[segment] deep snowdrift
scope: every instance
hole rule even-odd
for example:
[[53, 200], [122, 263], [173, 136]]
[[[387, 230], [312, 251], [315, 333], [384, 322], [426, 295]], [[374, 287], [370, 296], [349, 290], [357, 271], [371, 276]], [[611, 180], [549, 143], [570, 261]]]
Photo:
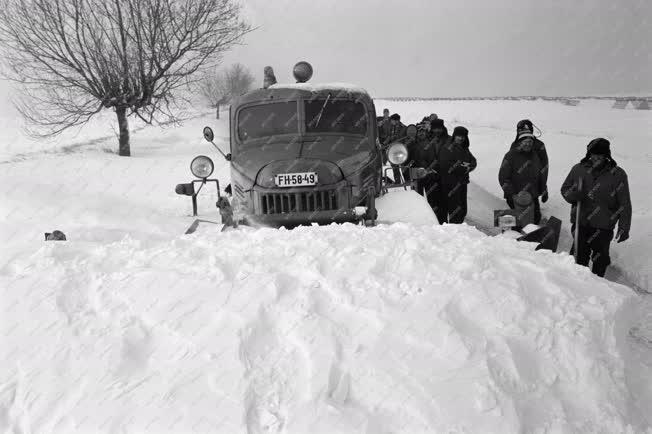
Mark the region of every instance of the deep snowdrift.
[[[218, 145], [228, 146], [228, 127], [208, 113], [177, 127], [133, 131], [133, 157], [126, 159], [104, 151], [115, 144], [108, 124], [99, 123], [44, 153], [46, 144], [11, 140], [0, 149], [2, 201], [0, 221], [0, 432], [42, 433], [189, 432], [383, 433], [458, 432], [649, 432], [652, 388], [652, 301], [622, 286], [595, 277], [566, 255], [532, 251], [532, 247], [506, 238], [491, 238], [471, 227], [419, 225], [426, 216], [414, 212], [408, 224], [364, 228], [351, 225], [216, 233], [207, 228], [195, 236], [180, 236], [191, 221], [189, 198], [174, 195], [174, 184], [190, 180], [188, 165], [194, 154], [213, 155], [219, 180], [228, 181], [227, 165], [200, 136], [204, 124], [215, 127]], [[502, 206], [495, 174], [517, 119], [528, 117], [547, 127], [545, 138], [553, 161], [551, 189], [591, 136], [613, 131], [618, 161], [629, 171], [634, 207], [632, 241], [615, 247], [615, 264], [640, 285], [648, 283], [652, 204], [646, 192], [649, 179], [649, 119], [636, 112], [612, 111], [606, 107], [570, 108], [554, 103], [473, 102], [398, 106], [406, 120], [434, 111], [451, 122], [468, 125], [479, 165], [471, 180], [469, 222], [490, 233], [491, 210]], [[202, 218], [217, 219], [214, 193], [207, 191], [199, 198]], [[568, 206], [554, 193], [543, 211], [567, 219]], [[64, 243], [43, 243], [43, 232], [61, 228], [70, 240]], [[387, 217], [401, 209], [381, 202]], [[401, 203], [414, 210], [413, 195]]]
[[298, 228], [294, 231], [259, 229], [147, 242], [127, 238], [115, 243], [74, 242], [24, 246], [0, 272], [3, 287], [2, 384], [0, 429], [17, 432], [225, 432], [350, 433], [491, 432], [641, 432], [647, 405], [628, 368], [632, 306], [630, 290], [595, 277], [572, 263], [571, 256], [532, 251], [532, 246], [505, 238], [490, 238], [468, 226], [420, 226], [397, 224], [369, 229], [352, 225]]

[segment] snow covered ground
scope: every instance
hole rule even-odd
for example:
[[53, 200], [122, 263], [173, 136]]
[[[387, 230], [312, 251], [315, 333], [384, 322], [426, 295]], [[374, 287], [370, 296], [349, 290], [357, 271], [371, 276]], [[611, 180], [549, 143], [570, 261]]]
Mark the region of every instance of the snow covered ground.
[[[652, 433], [652, 301], [617, 283], [595, 277], [566, 254], [533, 251], [533, 246], [502, 237], [491, 237], [469, 225], [437, 226], [422, 219], [371, 228], [347, 225], [276, 230], [264, 229], [180, 236], [190, 223], [190, 199], [174, 194], [174, 184], [190, 180], [188, 165], [194, 154], [212, 155], [219, 180], [228, 181], [227, 165], [201, 137], [201, 126], [213, 125], [219, 145], [228, 145], [226, 122], [201, 113], [179, 127], [139, 129], [132, 134], [133, 158], [122, 158], [104, 149], [116, 148], [110, 125], [102, 120], [53, 144], [26, 141], [5, 118], [0, 154], [1, 209], [0, 262], [0, 432], [25, 433], [237, 433], [414, 433], [437, 432], [554, 433]], [[529, 117], [542, 128], [552, 161], [550, 188], [554, 194], [542, 210], [568, 221], [568, 208], [557, 192], [569, 166], [580, 158], [589, 139], [602, 134], [612, 140], [615, 157], [629, 174], [634, 206], [631, 240], [613, 249], [622, 280], [650, 289], [652, 202], [646, 188], [650, 177], [651, 112], [615, 111], [600, 101], [571, 107], [545, 102], [491, 102], [487, 101], [407, 103], [376, 101], [379, 112], [386, 104], [409, 122], [431, 112], [470, 128], [471, 144], [479, 163], [471, 188], [470, 221], [487, 231], [493, 208], [502, 207], [496, 171], [520, 118]], [[200, 199], [200, 214], [216, 220], [210, 192]], [[64, 230], [68, 242], [43, 242], [44, 231]]]

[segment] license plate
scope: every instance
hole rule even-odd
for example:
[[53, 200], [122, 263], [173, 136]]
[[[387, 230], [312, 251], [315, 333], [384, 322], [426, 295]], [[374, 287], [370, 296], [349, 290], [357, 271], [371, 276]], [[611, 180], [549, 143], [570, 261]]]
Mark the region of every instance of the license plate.
[[278, 174], [275, 177], [275, 182], [276, 186], [281, 187], [309, 186], [316, 185], [318, 181], [317, 174], [313, 172], [309, 172], [305, 173], [300, 173]]

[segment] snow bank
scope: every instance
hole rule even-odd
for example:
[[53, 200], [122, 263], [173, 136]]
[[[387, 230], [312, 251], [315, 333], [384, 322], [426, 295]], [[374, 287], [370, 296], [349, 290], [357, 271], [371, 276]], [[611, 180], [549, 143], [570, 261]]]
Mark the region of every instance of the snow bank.
[[382, 223], [391, 223], [395, 222], [410, 223], [417, 225], [431, 225], [438, 224], [438, 220], [425, 198], [412, 190], [408, 190], [401, 187], [397, 188], [390, 188], [385, 195], [377, 199], [375, 205], [378, 212], [378, 221]]
[[626, 343], [629, 291], [575, 266], [569, 256], [532, 251], [532, 245], [486, 236], [469, 226], [382, 225], [372, 229], [347, 224], [286, 230], [261, 229], [182, 237], [166, 241], [141, 241], [128, 238], [109, 244], [84, 241], [23, 246], [0, 271], [2, 299], [0, 426], [3, 431], [45, 433], [128, 432], [283, 432], [287, 433], [558, 432], [639, 432], [646, 424], [630, 384], [636, 371], [630, 372], [622, 348]]
[[[575, 266], [569, 256], [532, 251], [533, 247], [502, 237], [490, 238], [468, 226], [432, 226], [421, 196], [399, 193], [401, 201], [378, 201], [381, 217], [390, 221], [410, 210], [410, 223], [366, 228], [351, 225], [213, 234], [179, 237], [191, 222], [189, 198], [174, 194], [174, 184], [191, 180], [188, 165], [194, 154], [211, 155], [216, 163], [215, 175], [225, 186], [229, 167], [201, 137], [204, 124], [215, 128], [218, 146], [228, 147], [228, 120], [213, 121], [212, 113], [166, 129], [149, 128], [132, 131], [133, 158], [124, 159], [102, 148], [116, 148], [110, 124], [84, 130], [73, 142], [63, 139], [45, 153], [46, 143], [4, 140], [0, 149], [2, 197], [0, 241], [0, 432], [44, 433], [187, 432], [383, 433], [460, 432], [650, 432], [652, 391], [652, 302]], [[408, 122], [434, 110], [450, 123], [471, 126], [471, 145], [480, 163], [469, 186], [469, 223], [491, 233], [492, 210], [502, 207], [495, 174], [517, 120], [528, 116], [544, 128], [552, 162], [551, 179], [559, 181], [570, 162], [579, 157], [589, 137], [613, 131], [617, 159], [630, 175], [635, 214], [631, 241], [614, 247], [614, 264], [640, 284], [648, 279], [652, 207], [647, 191], [649, 122], [641, 113], [594, 106], [571, 108], [555, 103], [468, 102], [396, 106]], [[202, 191], [199, 202], [201, 218], [218, 219], [213, 191]], [[567, 220], [568, 206], [554, 193], [542, 210]], [[43, 231], [62, 229], [70, 241], [43, 243]], [[567, 234], [561, 241], [561, 250], [570, 246]], [[8, 128], [3, 137], [19, 137]]]

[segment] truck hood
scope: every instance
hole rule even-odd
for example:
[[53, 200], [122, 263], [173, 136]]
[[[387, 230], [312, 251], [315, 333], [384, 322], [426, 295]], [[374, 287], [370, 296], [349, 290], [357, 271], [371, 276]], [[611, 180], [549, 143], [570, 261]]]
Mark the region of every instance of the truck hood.
[[246, 190], [251, 189], [255, 183], [266, 188], [275, 188], [274, 175], [283, 173], [316, 172], [319, 179], [319, 185], [335, 184], [344, 178], [358, 171], [363, 166], [373, 159], [374, 153], [368, 138], [347, 137], [339, 136], [322, 136], [313, 138], [259, 141], [255, 144], [240, 145], [232, 161], [234, 168], [244, 175], [248, 184], [241, 186]]

